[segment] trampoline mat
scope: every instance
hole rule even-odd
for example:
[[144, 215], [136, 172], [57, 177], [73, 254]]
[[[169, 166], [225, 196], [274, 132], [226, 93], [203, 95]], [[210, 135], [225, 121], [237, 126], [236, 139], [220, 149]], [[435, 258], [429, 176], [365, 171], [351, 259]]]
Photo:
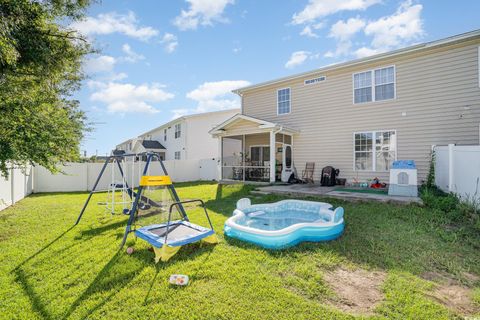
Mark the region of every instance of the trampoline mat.
[[[176, 223], [178, 224], [170, 225], [168, 232], [168, 242], [186, 238], [194, 237], [206, 233], [203, 231], [197, 230], [181, 223]], [[161, 227], [148, 230], [150, 232], [160, 237], [165, 237], [167, 230], [166, 226]]]

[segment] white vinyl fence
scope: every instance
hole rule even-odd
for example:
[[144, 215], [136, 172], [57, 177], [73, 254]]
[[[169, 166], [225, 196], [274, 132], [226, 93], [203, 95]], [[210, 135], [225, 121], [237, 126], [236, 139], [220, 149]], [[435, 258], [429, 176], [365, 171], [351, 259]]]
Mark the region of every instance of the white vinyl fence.
[[441, 189], [446, 192], [454, 192], [463, 198], [474, 197], [480, 200], [480, 146], [458, 146], [451, 144], [447, 146], [438, 146], [434, 147], [435, 153], [435, 184]]
[[9, 169], [9, 175], [8, 180], [0, 176], [0, 211], [9, 206], [17, 202], [33, 192], [33, 178], [34, 180], [33, 168], [32, 166], [28, 166], [24, 168], [16, 167]]
[[[29, 167], [23, 170], [19, 168], [11, 169], [8, 180], [0, 176], [0, 211], [22, 199], [31, 193], [88, 191], [92, 189], [104, 163], [68, 163], [60, 168], [63, 173], [53, 174], [41, 166]], [[218, 179], [218, 159], [203, 159], [201, 160], [166, 160], [164, 164], [173, 182], [181, 182], [203, 180], [214, 180]], [[107, 190], [110, 183], [122, 183], [122, 178], [117, 164], [109, 163], [106, 168], [96, 190]], [[136, 187], [142, 174], [145, 162], [126, 162], [122, 166], [126, 181], [130, 185]], [[153, 175], [163, 175], [159, 162], [152, 162], [148, 174]]]

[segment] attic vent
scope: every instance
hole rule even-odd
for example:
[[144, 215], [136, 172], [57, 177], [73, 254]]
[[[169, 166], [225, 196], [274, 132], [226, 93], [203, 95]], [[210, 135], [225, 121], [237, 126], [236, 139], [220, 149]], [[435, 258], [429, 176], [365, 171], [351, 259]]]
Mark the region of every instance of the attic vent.
[[315, 78], [311, 79], [308, 79], [304, 81], [304, 85], [309, 85], [318, 83], [326, 80], [326, 76], [323, 76]]

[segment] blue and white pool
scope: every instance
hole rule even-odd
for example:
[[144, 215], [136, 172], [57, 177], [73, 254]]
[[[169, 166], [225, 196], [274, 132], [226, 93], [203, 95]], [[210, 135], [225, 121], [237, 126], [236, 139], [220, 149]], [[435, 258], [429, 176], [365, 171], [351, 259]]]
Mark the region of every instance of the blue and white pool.
[[305, 241], [315, 242], [332, 240], [341, 236], [344, 229], [344, 211], [342, 207], [334, 209], [329, 203], [298, 200], [285, 200], [270, 204], [262, 204], [252, 205], [249, 198], [244, 198], [237, 201], [237, 207], [234, 211], [234, 215], [225, 222], [224, 232], [227, 236], [256, 244], [265, 248], [274, 249], [280, 249], [292, 246]]

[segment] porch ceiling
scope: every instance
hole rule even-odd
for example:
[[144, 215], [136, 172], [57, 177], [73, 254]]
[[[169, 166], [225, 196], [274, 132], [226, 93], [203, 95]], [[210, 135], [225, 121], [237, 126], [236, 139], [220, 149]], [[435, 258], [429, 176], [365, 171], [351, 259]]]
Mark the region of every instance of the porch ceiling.
[[277, 133], [294, 134], [299, 133], [299, 131], [288, 127], [281, 124], [275, 123], [252, 117], [244, 115], [237, 114], [211, 130], [209, 132], [213, 137], [240, 135], [245, 134], [264, 133], [272, 131], [277, 131]]

